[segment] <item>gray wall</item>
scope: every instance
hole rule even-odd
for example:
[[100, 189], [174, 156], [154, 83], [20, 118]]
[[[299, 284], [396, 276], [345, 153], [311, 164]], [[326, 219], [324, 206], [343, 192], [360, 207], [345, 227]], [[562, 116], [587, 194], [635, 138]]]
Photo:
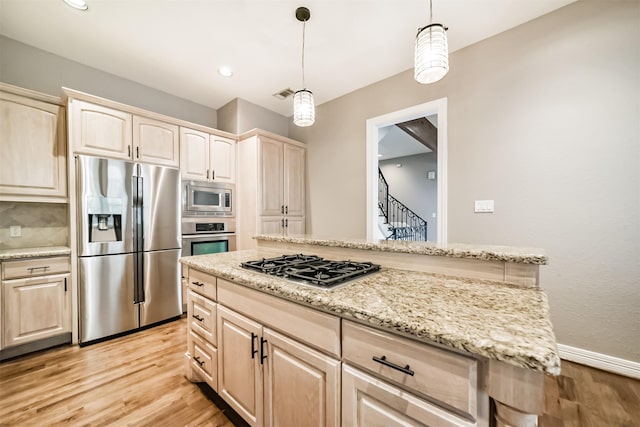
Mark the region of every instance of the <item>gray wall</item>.
[[52, 95], [61, 96], [63, 86], [173, 117], [216, 128], [217, 110], [169, 94], [64, 58], [0, 35], [0, 81]]
[[288, 128], [290, 119], [280, 114], [240, 98], [236, 98], [218, 109], [218, 129], [229, 132], [240, 134], [256, 128], [268, 131], [283, 136], [288, 136]]
[[[437, 212], [437, 180], [427, 180], [427, 171], [437, 171], [437, 154], [432, 152], [379, 161], [379, 166], [382, 171], [389, 186], [389, 193], [417, 214], [427, 222], [427, 235], [429, 241], [437, 241], [437, 227], [436, 218], [432, 218], [432, 214]], [[397, 164], [403, 164], [400, 168], [396, 167]]]
[[[451, 54], [449, 75], [436, 84], [422, 86], [413, 81], [412, 69], [317, 107], [317, 123], [309, 128], [290, 127], [290, 137], [307, 142], [309, 178], [308, 224], [312, 233], [363, 238], [366, 234], [365, 120], [443, 97], [448, 97], [448, 158], [449, 241], [545, 247], [551, 262], [541, 268], [541, 283], [549, 295], [552, 319], [559, 343], [640, 362], [640, 142], [640, 1], [582, 1]], [[495, 199], [495, 214], [473, 214], [474, 199]]]

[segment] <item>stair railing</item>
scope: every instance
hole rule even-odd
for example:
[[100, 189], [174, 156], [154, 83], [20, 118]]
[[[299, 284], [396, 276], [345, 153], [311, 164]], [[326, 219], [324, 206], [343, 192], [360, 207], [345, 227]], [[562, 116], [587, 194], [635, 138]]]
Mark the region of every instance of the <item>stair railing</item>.
[[389, 194], [389, 186], [382, 172], [379, 167], [378, 198], [378, 205], [381, 213], [385, 218], [385, 223], [389, 224], [389, 229], [392, 233], [386, 238], [389, 240], [427, 241], [427, 222], [405, 205]]

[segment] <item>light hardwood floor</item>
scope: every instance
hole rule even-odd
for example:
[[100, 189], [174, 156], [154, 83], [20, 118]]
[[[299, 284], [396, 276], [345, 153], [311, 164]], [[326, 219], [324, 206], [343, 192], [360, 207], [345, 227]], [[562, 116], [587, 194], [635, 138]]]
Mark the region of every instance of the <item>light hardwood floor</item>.
[[[45, 351], [0, 363], [0, 426], [49, 426], [53, 425], [94, 426], [234, 426], [225, 414], [209, 400], [198, 386], [190, 383], [183, 377], [183, 357], [186, 346], [186, 319], [179, 320], [134, 334], [86, 347], [69, 346]], [[539, 423], [540, 427], [607, 426], [640, 427], [640, 381], [563, 361], [561, 377], [546, 377], [546, 410]]]
[[203, 394], [198, 386], [187, 381], [183, 375], [184, 357], [186, 346], [186, 319], [179, 320], [119, 338], [85, 347], [69, 346], [25, 356], [0, 364], [0, 426], [49, 426], [53, 425], [94, 426], [234, 426], [221, 411]]

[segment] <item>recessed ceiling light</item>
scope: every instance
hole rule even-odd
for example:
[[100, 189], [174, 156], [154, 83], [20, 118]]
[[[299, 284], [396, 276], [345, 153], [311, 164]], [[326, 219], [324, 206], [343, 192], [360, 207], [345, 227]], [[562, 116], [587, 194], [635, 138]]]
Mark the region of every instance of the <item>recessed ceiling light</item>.
[[233, 76], [233, 72], [232, 71], [229, 67], [225, 66], [219, 68], [218, 72], [222, 77], [226, 77], [227, 78]]
[[379, 158], [383, 156], [382, 154], [378, 154], [378, 156]]
[[74, 8], [80, 10], [84, 11], [88, 9], [88, 6], [84, 0], [63, 0], [65, 3]]

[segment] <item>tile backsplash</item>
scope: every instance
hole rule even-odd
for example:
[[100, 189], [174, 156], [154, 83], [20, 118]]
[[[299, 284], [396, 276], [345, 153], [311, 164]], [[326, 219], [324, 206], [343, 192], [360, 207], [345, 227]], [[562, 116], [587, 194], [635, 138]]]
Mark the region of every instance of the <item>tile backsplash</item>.
[[[68, 224], [68, 205], [55, 203], [0, 202], [0, 249], [11, 249], [48, 246], [69, 246], [68, 237], [69, 233]], [[21, 237], [10, 237], [10, 226], [21, 226]]]

